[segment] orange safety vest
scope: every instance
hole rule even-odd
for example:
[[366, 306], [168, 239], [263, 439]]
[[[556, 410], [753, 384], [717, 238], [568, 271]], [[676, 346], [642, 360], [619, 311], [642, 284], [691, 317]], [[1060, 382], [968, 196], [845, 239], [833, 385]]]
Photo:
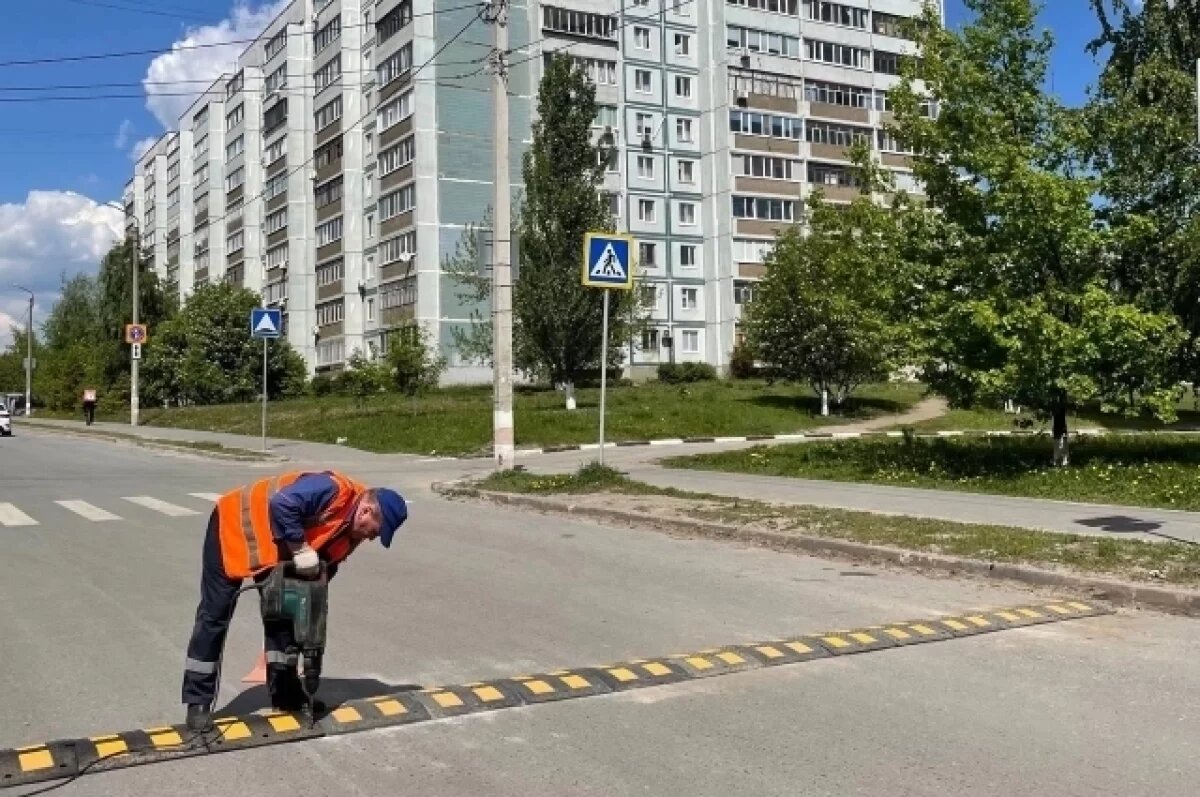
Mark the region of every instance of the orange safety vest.
[[[220, 547], [225, 573], [229, 578], [250, 578], [279, 564], [279, 547], [272, 534], [270, 519], [270, 498], [305, 474], [301, 470], [262, 480], [224, 494], [217, 502]], [[338, 534], [348, 527], [358, 498], [367, 491], [367, 487], [335, 472], [326, 471], [338, 487], [332, 501], [319, 516], [306, 522], [304, 531], [307, 544], [335, 565], [346, 559], [356, 546], [347, 536]]]

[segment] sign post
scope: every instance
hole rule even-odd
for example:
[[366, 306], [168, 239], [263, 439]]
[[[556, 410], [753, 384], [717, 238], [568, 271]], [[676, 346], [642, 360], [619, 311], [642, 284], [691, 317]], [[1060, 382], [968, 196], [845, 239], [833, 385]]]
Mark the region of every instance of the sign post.
[[261, 418], [262, 450], [266, 452], [266, 425], [268, 394], [268, 343], [269, 339], [280, 337], [282, 325], [282, 311], [278, 309], [264, 308], [256, 308], [251, 311], [250, 322], [251, 337], [262, 339], [263, 345], [262, 411]]
[[584, 286], [603, 289], [602, 343], [601, 348], [601, 381], [599, 435], [599, 464], [604, 465], [606, 403], [609, 295], [611, 289], [628, 290], [632, 289], [633, 273], [631, 256], [633, 241], [632, 236], [599, 232], [590, 232], [585, 234], [583, 257], [582, 281]]

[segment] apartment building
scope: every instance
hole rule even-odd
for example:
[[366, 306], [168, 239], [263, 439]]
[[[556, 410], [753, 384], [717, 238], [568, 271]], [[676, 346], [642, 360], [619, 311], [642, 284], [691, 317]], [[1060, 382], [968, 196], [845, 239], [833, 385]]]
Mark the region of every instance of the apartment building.
[[[184, 297], [205, 281], [226, 280], [260, 292], [265, 303], [283, 308], [288, 339], [314, 370], [339, 369], [355, 351], [376, 357], [394, 331], [415, 322], [430, 330], [450, 363], [449, 381], [487, 381], [489, 370], [463, 359], [454, 348], [454, 328], [469, 323], [472, 307], [443, 267], [470, 226], [483, 220], [491, 201], [493, 135], [487, 58], [492, 31], [470, 9], [441, 0], [296, 0], [244, 51], [235, 68], [218, 80], [137, 164], [125, 201], [161, 276]], [[652, 311], [650, 329], [627, 345], [634, 374], [668, 361], [706, 361], [723, 368], [740, 334], [739, 322], [776, 233], [798, 219], [803, 202], [818, 186], [831, 201], [850, 201], [856, 194], [848, 169], [848, 146], [861, 139], [903, 188], [916, 192], [907, 157], [883, 132], [900, 61], [913, 47], [898, 36], [899, 19], [920, 13], [921, 0], [522, 0], [509, 5], [510, 168], [516, 197], [544, 58], [556, 50], [579, 60], [597, 87], [598, 114], [592, 133], [610, 152], [603, 186], [618, 226], [637, 238], [638, 271]]]

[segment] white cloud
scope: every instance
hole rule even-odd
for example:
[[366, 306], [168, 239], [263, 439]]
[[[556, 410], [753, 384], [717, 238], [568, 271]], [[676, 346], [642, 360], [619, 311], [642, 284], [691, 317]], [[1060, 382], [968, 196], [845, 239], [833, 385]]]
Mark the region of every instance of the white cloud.
[[136, 161], [142, 157], [159, 139], [155, 137], [148, 137], [135, 142], [130, 151], [130, 156], [131, 160]]
[[104, 255], [123, 234], [123, 211], [103, 205], [81, 194], [68, 191], [31, 191], [23, 203], [0, 204], [0, 346], [7, 346], [11, 338], [9, 332], [12, 325], [24, 326], [28, 299], [26, 294], [13, 287], [15, 282], [35, 293], [35, 327], [45, 317], [59, 294], [63, 273], [69, 277], [81, 272], [95, 273]]
[[126, 119], [122, 121], [114, 141], [114, 146], [118, 149], [124, 149], [128, 144], [135, 127], [130, 119]]
[[[223, 73], [231, 71], [247, 44], [239, 43], [195, 49], [178, 49], [198, 45], [218, 45], [255, 38], [289, 4], [290, 0], [276, 0], [262, 4], [250, 4], [244, 0], [238, 0], [228, 17], [215, 24], [188, 29], [182, 38], [172, 44], [172, 52], [158, 56], [150, 64], [143, 82], [147, 95], [147, 107], [167, 130], [177, 127], [178, 120], [199, 94]], [[204, 82], [179, 84], [183, 80]]]

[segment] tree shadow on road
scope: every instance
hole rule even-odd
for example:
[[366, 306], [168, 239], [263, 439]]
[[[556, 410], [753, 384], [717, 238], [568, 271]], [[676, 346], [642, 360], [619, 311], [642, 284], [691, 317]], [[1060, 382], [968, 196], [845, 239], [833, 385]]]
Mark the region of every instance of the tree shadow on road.
[[[327, 711], [331, 711], [348, 701], [391, 694], [398, 692], [421, 690], [423, 686], [411, 684], [391, 684], [372, 678], [322, 678], [317, 697], [327, 706]], [[227, 704], [215, 713], [217, 717], [242, 715], [264, 709], [270, 708], [270, 698], [265, 685], [257, 685], [238, 694]]]

